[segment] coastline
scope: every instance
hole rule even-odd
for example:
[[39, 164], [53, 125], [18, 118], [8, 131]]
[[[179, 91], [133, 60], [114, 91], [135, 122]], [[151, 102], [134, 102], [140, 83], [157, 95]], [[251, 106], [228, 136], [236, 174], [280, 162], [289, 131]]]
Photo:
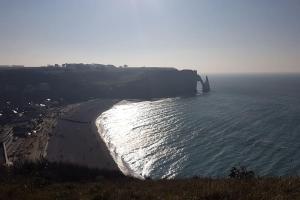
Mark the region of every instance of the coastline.
[[117, 165], [112, 157], [108, 148], [98, 132], [95, 122], [101, 113], [107, 110], [119, 101], [118, 100], [104, 99], [98, 99], [81, 103], [69, 105], [62, 110], [61, 115], [57, 120], [57, 124], [49, 138], [48, 144], [45, 157], [50, 161], [55, 162], [64, 162], [92, 168], [115, 171], [120, 171]]
[[95, 124], [97, 128], [97, 130], [101, 135], [102, 140], [103, 140], [106, 145], [107, 148], [110, 152], [110, 154], [115, 162], [118, 166], [120, 172], [124, 174], [125, 176], [132, 177], [142, 180], [146, 179], [142, 175], [135, 172], [134, 172], [122, 158], [121, 156], [116, 153], [116, 147], [111, 144], [105, 135], [105, 131], [102, 124], [101, 123], [101, 115], [96, 119], [96, 123]]

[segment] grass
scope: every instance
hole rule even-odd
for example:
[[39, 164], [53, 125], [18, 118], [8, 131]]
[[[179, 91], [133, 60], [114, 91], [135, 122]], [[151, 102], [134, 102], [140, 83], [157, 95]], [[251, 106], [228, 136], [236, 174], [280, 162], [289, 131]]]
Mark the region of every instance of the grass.
[[245, 179], [227, 178], [221, 179], [199, 178], [176, 180], [147, 180], [143, 181], [123, 176], [118, 172], [104, 171], [66, 164], [58, 163], [50, 163], [46, 161], [35, 163], [21, 163], [12, 168], [8, 169], [2, 168], [0, 172], [0, 199], [20, 199], [24, 200], [31, 199], [91, 199], [95, 200], [108, 199], [168, 199], [172, 200], [181, 199], [202, 199], [207, 200], [228, 199], [226, 200], [237, 199], [245, 200], [252, 199], [290, 199], [300, 199], [300, 179], [296, 177], [284, 178], [257, 178]]

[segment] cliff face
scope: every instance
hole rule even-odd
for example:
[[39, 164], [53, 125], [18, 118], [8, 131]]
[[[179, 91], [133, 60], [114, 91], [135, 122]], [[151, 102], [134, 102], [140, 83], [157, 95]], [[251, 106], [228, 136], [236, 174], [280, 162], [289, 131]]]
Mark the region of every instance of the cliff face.
[[200, 78], [196, 71], [188, 70], [179, 71], [172, 68], [117, 68], [113, 66], [99, 66], [86, 68], [80, 65], [67, 66], [52, 68], [54, 67], [4, 69], [0, 70], [0, 94], [3, 99], [12, 101], [21, 99], [25, 100], [38, 100], [47, 98], [58, 99], [62, 99], [69, 102], [80, 101], [92, 98], [147, 98], [170, 97], [188, 95], [194, 95], [197, 91], [197, 82]]
[[128, 83], [119, 87], [115, 87], [116, 91], [115, 95], [120, 95], [123, 97], [144, 98], [171, 97], [178, 96], [192, 95], [196, 94], [197, 90], [197, 81], [198, 77], [197, 72], [189, 70], [178, 71], [176, 70], [172, 70], [158, 71], [154, 70], [152, 71], [148, 71], [142, 74], [137, 80], [128, 82]]

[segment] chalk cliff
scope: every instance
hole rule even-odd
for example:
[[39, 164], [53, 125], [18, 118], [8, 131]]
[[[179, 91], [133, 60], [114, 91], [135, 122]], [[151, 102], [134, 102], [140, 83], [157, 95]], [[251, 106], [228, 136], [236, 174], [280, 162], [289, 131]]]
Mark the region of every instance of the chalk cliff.
[[203, 92], [209, 92], [209, 83], [207, 77], [204, 83], [196, 71], [188, 70], [179, 70], [172, 68], [139, 68], [117, 67], [109, 65], [66, 64], [61, 67], [53, 66], [55, 67], [23, 68], [6, 68], [0, 69], [0, 94], [2, 98], [10, 100], [35, 100], [46, 99], [44, 98], [61, 99], [68, 102], [82, 101], [92, 98], [142, 98], [146, 99], [150, 98], [171, 97], [189, 95], [194, 95], [197, 91], [197, 82], [200, 81], [203, 86]]

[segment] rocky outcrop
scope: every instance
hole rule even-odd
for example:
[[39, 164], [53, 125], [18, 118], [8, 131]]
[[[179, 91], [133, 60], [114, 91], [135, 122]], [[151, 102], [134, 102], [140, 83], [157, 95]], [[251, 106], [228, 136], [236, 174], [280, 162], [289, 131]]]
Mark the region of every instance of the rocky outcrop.
[[203, 79], [199, 76], [200, 77], [199, 80], [202, 86], [202, 91], [203, 93], [207, 93], [210, 92], [211, 88], [210, 90], [210, 84], [208, 78], [208, 77], [207, 75], [204, 82]]

